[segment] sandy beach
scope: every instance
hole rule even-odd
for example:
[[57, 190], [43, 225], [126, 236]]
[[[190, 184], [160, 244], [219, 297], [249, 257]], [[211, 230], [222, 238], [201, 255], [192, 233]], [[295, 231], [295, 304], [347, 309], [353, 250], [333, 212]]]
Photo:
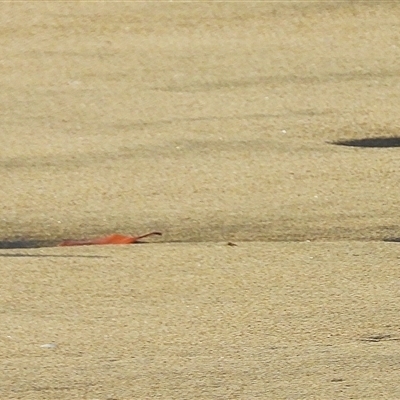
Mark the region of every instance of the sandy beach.
[[[0, 4], [0, 102], [1, 106], [0, 155], [0, 309], [3, 317], [0, 326], [0, 398], [5, 399], [345, 399], [400, 399], [398, 380], [400, 335], [400, 221], [399, 182], [400, 160], [400, 79], [398, 62], [400, 55], [399, 5], [395, 3], [324, 2], [301, 3], [293, 2], [199, 3], [28, 2]], [[56, 247], [61, 240], [88, 238], [115, 233], [137, 235], [160, 230], [164, 236], [147, 239], [147, 244], [67, 247]]]

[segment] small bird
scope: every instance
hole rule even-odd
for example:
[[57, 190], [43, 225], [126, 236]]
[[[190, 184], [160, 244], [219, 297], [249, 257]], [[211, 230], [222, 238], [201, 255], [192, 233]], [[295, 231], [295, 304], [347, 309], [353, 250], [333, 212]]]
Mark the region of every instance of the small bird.
[[118, 234], [114, 234], [104, 237], [96, 238], [92, 239], [72, 240], [66, 240], [58, 244], [58, 246], [73, 246], [92, 245], [96, 245], [119, 244], [127, 244], [140, 243], [139, 240], [153, 235], [162, 235], [162, 232], [152, 232], [139, 236], [134, 237], [132, 236], [126, 236]]

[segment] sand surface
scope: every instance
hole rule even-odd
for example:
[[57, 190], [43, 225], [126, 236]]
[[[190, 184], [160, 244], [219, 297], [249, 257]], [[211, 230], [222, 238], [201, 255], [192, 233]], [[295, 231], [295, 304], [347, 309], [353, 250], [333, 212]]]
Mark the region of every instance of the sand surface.
[[[387, 2], [263, 3], [93, 3], [85, 2], [4, 3], [0, 5], [0, 177], [0, 312], [0, 398], [5, 399], [357, 399], [399, 399], [400, 341], [400, 243], [386, 240], [400, 238], [399, 172], [400, 168], [400, 4]], [[6, 248], [10, 244], [55, 245], [62, 239], [94, 237], [115, 232], [136, 235], [152, 230], [163, 231], [163, 236], [141, 245], [76, 247]], [[358, 143], [381, 147], [339, 146], [334, 141], [366, 140]]]

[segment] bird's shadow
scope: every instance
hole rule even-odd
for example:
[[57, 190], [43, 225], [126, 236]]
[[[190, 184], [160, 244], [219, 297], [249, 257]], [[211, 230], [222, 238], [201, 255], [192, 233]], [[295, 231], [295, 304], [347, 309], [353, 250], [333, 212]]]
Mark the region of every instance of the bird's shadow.
[[[0, 249], [3, 250], [16, 250], [14, 249], [24, 250], [55, 247], [54, 243], [52, 242], [41, 240], [33, 240], [20, 239], [16, 240], [0, 240]], [[0, 257], [8, 258], [6, 257], [15, 258], [23, 257], [40, 258], [110, 258], [107, 256], [94, 255], [76, 254], [47, 254], [39, 253], [41, 254], [23, 253], [15, 253], [1, 252]]]
[[23, 257], [38, 258], [97, 258], [95, 259], [104, 258], [110, 258], [109, 256], [87, 255], [82, 255], [76, 254], [72, 255], [68, 255], [46, 254], [39, 254], [19, 253], [0, 253], [0, 257], [8, 258], [6, 257], [15, 258]]

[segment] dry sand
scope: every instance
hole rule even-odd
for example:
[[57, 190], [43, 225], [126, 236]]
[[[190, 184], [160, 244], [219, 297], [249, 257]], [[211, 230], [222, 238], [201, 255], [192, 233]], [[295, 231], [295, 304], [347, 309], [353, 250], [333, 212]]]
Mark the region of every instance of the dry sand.
[[320, 3], [130, 3], [46, 2], [4, 3], [0, 5], [0, 101], [1, 107], [0, 154], [1, 246], [6, 241], [32, 240], [54, 245], [59, 240], [113, 233], [137, 234], [160, 229], [165, 235], [144, 245], [65, 248], [0, 249], [0, 357], [0, 398], [5, 399], [350, 399], [399, 399], [400, 339], [400, 243], [383, 241], [400, 237], [399, 203], [400, 139], [387, 142], [389, 148], [336, 146], [333, 141], [399, 136], [400, 72], [400, 4], [388, 3], [330, 2]]

